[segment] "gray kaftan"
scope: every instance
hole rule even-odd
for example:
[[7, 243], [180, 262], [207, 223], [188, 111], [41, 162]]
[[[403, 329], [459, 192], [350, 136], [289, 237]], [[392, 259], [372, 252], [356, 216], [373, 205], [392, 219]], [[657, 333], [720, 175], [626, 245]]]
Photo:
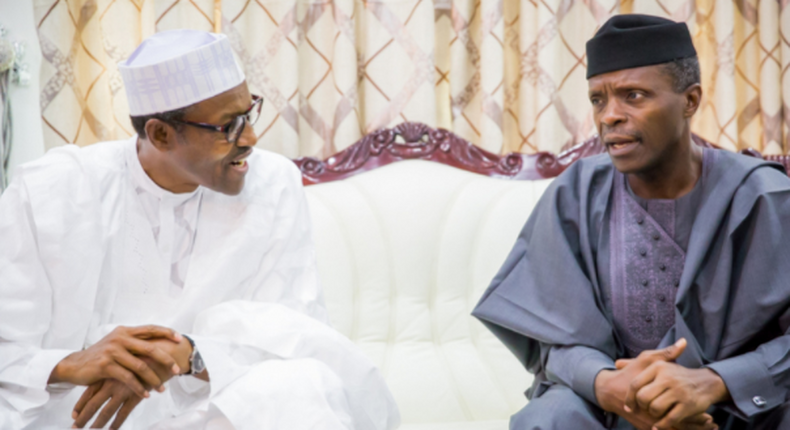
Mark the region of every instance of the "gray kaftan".
[[[537, 377], [527, 396], [538, 396], [557, 383], [568, 387], [594, 405], [594, 378], [600, 370], [614, 367], [614, 359], [632, 356], [642, 349], [663, 347], [684, 336], [690, 345], [677, 362], [690, 368], [708, 366], [722, 376], [734, 400], [729, 411], [746, 419], [782, 405], [790, 389], [790, 320], [790, 279], [782, 274], [790, 256], [790, 235], [781, 226], [790, 225], [790, 181], [778, 165], [724, 151], [707, 150], [702, 178], [688, 198], [676, 200], [669, 211], [667, 202], [641, 201], [628, 191], [606, 154], [578, 161], [554, 181], [532, 213], [507, 260], [472, 314], [481, 319]], [[633, 222], [620, 232], [621, 246], [611, 246], [612, 217], [620, 216], [621, 226]], [[630, 329], [639, 318], [645, 325]], [[637, 264], [644, 250], [645, 264]]]

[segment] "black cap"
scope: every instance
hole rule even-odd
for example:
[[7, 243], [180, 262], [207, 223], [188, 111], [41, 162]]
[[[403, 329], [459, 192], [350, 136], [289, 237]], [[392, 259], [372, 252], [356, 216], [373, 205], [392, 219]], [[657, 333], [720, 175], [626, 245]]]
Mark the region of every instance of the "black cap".
[[586, 49], [588, 60], [587, 79], [600, 74], [619, 70], [665, 63], [679, 59], [697, 56], [688, 28], [685, 24], [654, 16], [634, 14], [613, 16], [601, 27], [594, 37], [587, 42]]

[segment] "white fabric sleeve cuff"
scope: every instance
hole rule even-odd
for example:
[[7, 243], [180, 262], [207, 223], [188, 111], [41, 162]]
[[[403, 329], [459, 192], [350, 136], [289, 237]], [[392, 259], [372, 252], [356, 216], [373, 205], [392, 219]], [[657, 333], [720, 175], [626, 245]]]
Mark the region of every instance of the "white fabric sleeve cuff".
[[8, 402], [20, 413], [42, 406], [50, 400], [50, 388], [57, 387], [56, 391], [61, 391], [65, 388], [74, 387], [69, 384], [48, 384], [50, 376], [56, 365], [74, 351], [55, 349], [42, 349], [35, 353], [20, 374], [21, 378], [17, 381], [9, 380], [11, 384], [18, 385], [22, 388], [15, 391], [15, 396], [4, 396]]
[[209, 338], [196, 335], [188, 334], [195, 344], [205, 364], [210, 380], [210, 391], [212, 397], [218, 393], [224, 388], [247, 372], [248, 367], [239, 364], [231, 357], [226, 353], [227, 347], [226, 343]]
[[[29, 387], [39, 387], [42, 389], [47, 389], [49, 379], [54, 368], [67, 356], [75, 352], [71, 350], [53, 349], [43, 349], [36, 353], [28, 365]], [[59, 386], [63, 386], [67, 384], [56, 384]]]
[[748, 417], [771, 410], [785, 402], [786, 389], [776, 386], [767, 367], [760, 361], [760, 355], [755, 352], [751, 352], [710, 364], [705, 366], [717, 373], [724, 381], [735, 405], [741, 413]]

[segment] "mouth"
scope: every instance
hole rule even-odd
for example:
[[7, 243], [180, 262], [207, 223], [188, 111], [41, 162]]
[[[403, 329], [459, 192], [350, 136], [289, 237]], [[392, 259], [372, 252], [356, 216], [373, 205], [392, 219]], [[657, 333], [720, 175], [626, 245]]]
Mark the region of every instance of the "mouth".
[[231, 165], [237, 167], [242, 167], [246, 166], [247, 162], [247, 160], [246, 158], [242, 158], [244, 159], [229, 162]]
[[252, 151], [249, 151], [229, 162], [230, 168], [237, 173], [243, 175], [249, 170], [248, 158]]
[[614, 156], [618, 156], [623, 155], [631, 151], [639, 144], [639, 140], [635, 138], [631, 137], [619, 137], [615, 138], [608, 138], [604, 141], [609, 153]]
[[229, 163], [231, 166], [237, 169], [246, 169], [248, 165], [247, 160], [251, 153], [251, 151], [246, 151], [242, 154], [241, 154]]

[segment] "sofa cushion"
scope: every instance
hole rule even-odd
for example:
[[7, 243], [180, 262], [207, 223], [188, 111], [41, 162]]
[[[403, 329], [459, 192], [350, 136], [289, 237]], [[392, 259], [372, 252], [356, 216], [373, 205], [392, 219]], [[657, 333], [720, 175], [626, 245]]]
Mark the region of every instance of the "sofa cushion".
[[[429, 161], [409, 159], [340, 181], [310, 186], [305, 189], [312, 218], [319, 271], [332, 324], [350, 338], [380, 367], [400, 407], [403, 424], [420, 424], [483, 421], [504, 422], [527, 402], [523, 394], [532, 379], [510, 352], [469, 314], [503, 262], [526, 219], [550, 181], [519, 181], [490, 178]], [[489, 429], [485, 423], [469, 423], [469, 429]], [[413, 427], [440, 430], [448, 427]]]

